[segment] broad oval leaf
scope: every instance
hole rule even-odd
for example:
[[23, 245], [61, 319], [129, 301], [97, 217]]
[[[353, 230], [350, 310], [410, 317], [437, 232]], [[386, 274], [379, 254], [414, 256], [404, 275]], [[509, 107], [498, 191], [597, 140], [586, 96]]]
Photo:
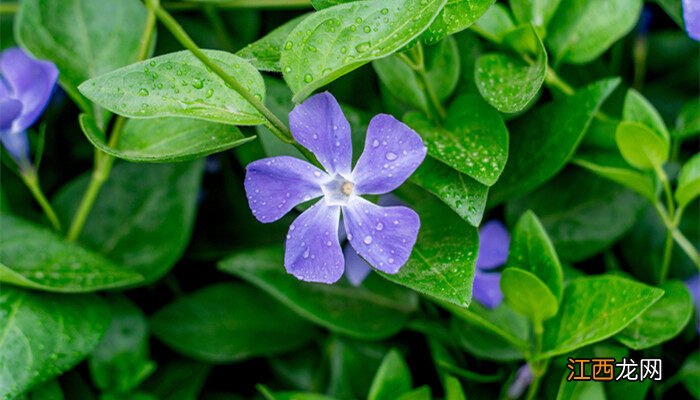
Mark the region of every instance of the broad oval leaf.
[[515, 311], [525, 316], [530, 320], [537, 323], [541, 323], [555, 315], [558, 309], [558, 300], [545, 283], [532, 273], [523, 269], [517, 268], [506, 268], [501, 275], [500, 286], [504, 296], [504, 301]]
[[520, 23], [527, 23], [529, 22], [538, 27], [546, 27], [562, 0], [508, 0], [515, 18]]
[[[154, 281], [166, 273], [182, 255], [188, 243], [194, 221], [197, 198], [204, 166], [203, 159], [195, 162], [171, 164], [137, 164], [122, 162], [116, 164], [100, 192], [79, 238], [79, 242], [123, 266], [143, 275], [146, 283]], [[72, 217], [88, 184], [89, 176], [83, 175], [67, 184], [58, 194], [54, 202], [59, 217], [66, 222]]]
[[675, 197], [678, 203], [679, 207], [686, 207], [691, 201], [700, 196], [700, 154], [696, 154], [687, 161], [682, 167], [678, 177], [678, 185], [675, 192]]
[[37, 58], [51, 60], [60, 69], [59, 80], [61, 85], [76, 103], [86, 112], [91, 111], [101, 127], [106, 121], [104, 113], [96, 105], [92, 105], [78, 90], [78, 86], [86, 80], [100, 76], [137, 60], [141, 37], [146, 25], [146, 8], [140, 0], [100, 1], [68, 0], [27, 0], [20, 3], [16, 25], [16, 36], [20, 44]]
[[55, 292], [73, 293], [94, 291], [132, 285], [144, 280], [140, 274], [115, 264], [99, 255], [85, 249], [74, 243], [68, 242], [62, 237], [48, 229], [9, 215], [2, 213], [0, 219], [0, 282], [8, 283], [33, 289]]
[[223, 363], [232, 362], [252, 357], [278, 354], [300, 347], [314, 338], [315, 332], [312, 326], [267, 295], [256, 289], [246, 285], [230, 283], [220, 283], [199, 290], [177, 299], [155, 313], [150, 320], [154, 335], [173, 349], [188, 356], [211, 363]]
[[544, 323], [543, 350], [539, 357], [546, 358], [561, 354], [566, 354], [584, 346], [604, 340], [623, 330], [663, 296], [663, 290], [655, 288], [624, 278], [608, 275], [580, 278], [571, 281], [565, 289], [558, 313], [554, 318]]
[[679, 114], [676, 120], [676, 127], [673, 133], [673, 137], [686, 138], [691, 137], [700, 133], [700, 98], [691, 101], [684, 105]]
[[638, 122], [652, 129], [662, 137], [665, 141], [669, 141], [669, 133], [661, 116], [651, 103], [638, 92], [631, 88], [627, 93], [624, 104], [622, 119], [625, 121]]
[[[590, 171], [600, 176], [632, 190], [640, 194], [653, 203], [657, 200], [657, 183], [653, 175], [637, 171], [629, 168], [624, 160], [619, 155], [603, 152], [585, 152], [577, 154], [576, 158], [572, 159], [572, 163]], [[594, 190], [587, 193], [595, 194]]]
[[420, 216], [421, 225], [417, 240], [410, 258], [396, 275], [381, 273], [385, 278], [437, 299], [467, 307], [471, 301], [474, 272], [478, 249], [478, 234], [476, 228], [454, 217], [454, 213], [440, 202], [431, 198], [422, 201], [412, 207]]
[[412, 386], [412, 379], [409, 368], [401, 354], [396, 350], [391, 350], [384, 358], [375, 376], [369, 391], [368, 400], [393, 400], [410, 391]]
[[191, 160], [236, 147], [254, 140], [255, 136], [246, 137], [237, 127], [195, 119], [168, 117], [149, 119], [132, 119], [128, 120], [122, 132], [116, 147], [109, 146], [103, 132], [99, 129], [94, 120], [89, 115], [84, 114], [80, 115], [80, 124], [84, 134], [93, 145], [102, 151], [115, 157], [135, 162], [178, 162]]
[[260, 71], [275, 72], [282, 72], [280, 61], [281, 51], [286, 39], [295, 27], [304, 19], [309, 15], [305, 14], [288, 21], [275, 29], [260, 39], [248, 45], [236, 53], [236, 55], [246, 60]]
[[[263, 116], [239, 94], [214, 73], [208, 71], [206, 66], [189, 51], [181, 51], [152, 58], [148, 60], [130, 65], [89, 80], [80, 85], [79, 90], [92, 101], [115, 113], [132, 118], [149, 118], [171, 116], [198, 118], [214, 122], [238, 125], [257, 125], [265, 122]], [[237, 56], [226, 52], [213, 50], [204, 50], [205, 54], [239, 82], [243, 87], [260, 100], [264, 102], [265, 90], [263, 79], [258, 70], [245, 60]]]
[[638, 20], [642, 6], [643, 0], [619, 0], [615, 1], [603, 0], [562, 0], [552, 18], [548, 28], [547, 43], [557, 63], [564, 62], [579, 64], [588, 62], [598, 57], [616, 41], [628, 33]]
[[520, 30], [525, 35], [534, 35], [536, 44], [536, 52], [532, 61], [525, 61], [522, 56], [501, 52], [487, 54], [480, 57], [477, 61], [475, 69], [475, 81], [480, 92], [486, 101], [500, 111], [506, 113], [514, 113], [522, 110], [537, 96], [546, 76], [547, 64], [547, 55], [544, 46], [532, 27], [528, 25]]
[[360, 287], [353, 287], [348, 284], [339, 284], [331, 285], [303, 282], [286, 273], [283, 262], [283, 249], [278, 246], [239, 252], [220, 262], [218, 267], [223, 271], [236, 275], [260, 288], [305, 318], [328, 329], [358, 338], [381, 339], [395, 334], [407, 323], [409, 315], [415, 310], [417, 303], [415, 294], [402, 288], [383, 281], [372, 274]]
[[621, 154], [630, 165], [642, 170], [651, 170], [655, 168], [660, 168], [668, 160], [670, 148], [669, 142], [665, 140], [645, 125], [637, 122], [631, 122], [623, 121], [618, 126], [616, 132], [616, 141]]
[[0, 293], [0, 324], [4, 332], [0, 339], [0, 398], [7, 399], [14, 398], [38, 384], [53, 378], [74, 367], [93, 350], [106, 330], [110, 319], [109, 310], [100, 298], [94, 295], [60, 295], [28, 291], [4, 285]]
[[508, 163], [499, 180], [491, 189], [489, 203], [495, 205], [507, 199], [513, 198], [528, 192], [550, 179], [559, 172], [574, 153], [593, 117], [604, 101], [612, 92], [619, 83], [620, 79], [608, 79], [590, 85], [579, 90], [573, 95], [536, 108], [510, 123], [511, 140], [510, 153]]
[[351, 71], [373, 60], [387, 56], [402, 48], [427, 29], [448, 0], [388, 0], [379, 2], [373, 1], [357, 1], [328, 8], [313, 14], [301, 22], [290, 34], [282, 49], [281, 62], [282, 70], [285, 80], [294, 93], [294, 101], [299, 102], [307, 97], [315, 90]]
[[481, 18], [473, 25], [471, 29], [486, 39], [495, 43], [501, 43], [506, 34], [515, 28], [514, 24], [509, 11], [502, 3], [496, 3], [491, 6]]
[[436, 196], [467, 222], [476, 227], [480, 224], [485, 210], [488, 191], [488, 187], [478, 182], [472, 178], [430, 157], [425, 158], [422, 164], [411, 177], [411, 181]]
[[493, 185], [498, 179], [505, 166], [508, 155], [508, 132], [504, 123], [497, 111], [487, 104], [477, 95], [463, 95], [454, 101], [447, 111], [447, 117], [443, 127], [434, 126], [425, 116], [415, 113], [408, 114], [405, 118], [405, 122], [419, 133], [427, 146], [429, 155], [456, 170], [470, 176], [482, 184], [489, 186]]
[[437, 43], [445, 37], [461, 31], [469, 27], [476, 21], [494, 4], [495, 0], [449, 0], [425, 33], [422, 38], [428, 44]]
[[689, 322], [693, 314], [694, 307], [692, 298], [685, 285], [679, 281], [668, 281], [660, 287], [665, 291], [664, 296], [622, 331], [615, 336], [616, 340], [635, 350], [639, 350], [658, 345], [671, 339], [678, 335]]

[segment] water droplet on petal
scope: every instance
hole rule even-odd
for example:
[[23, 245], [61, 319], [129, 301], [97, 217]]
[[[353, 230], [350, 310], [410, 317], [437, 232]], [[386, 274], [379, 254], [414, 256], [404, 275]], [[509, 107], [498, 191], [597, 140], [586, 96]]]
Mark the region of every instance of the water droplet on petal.
[[372, 243], [372, 237], [368, 235], [364, 238], [363, 242], [368, 245]]
[[379, 146], [379, 141], [375, 139], [372, 143], [372, 146], [376, 148], [377, 147]]
[[391, 161], [395, 160], [398, 156], [394, 153], [392, 152], [388, 152], [386, 155], [386, 159]]
[[384, 228], [382, 227], [384, 227], [382, 223], [380, 221], [378, 224], [377, 222], [376, 229], [380, 231]]

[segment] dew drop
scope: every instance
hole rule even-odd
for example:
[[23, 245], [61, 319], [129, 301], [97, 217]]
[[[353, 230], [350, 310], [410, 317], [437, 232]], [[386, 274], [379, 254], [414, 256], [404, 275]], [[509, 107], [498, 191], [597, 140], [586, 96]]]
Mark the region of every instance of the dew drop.
[[369, 42], [365, 42], [358, 44], [355, 48], [358, 53], [361, 53], [366, 51], [369, 50], [370, 46], [371, 46]]
[[306, 74], [304, 77], [304, 81], [307, 83], [308, 83], [312, 82], [313, 78], [314, 77], [310, 74]]
[[363, 242], [368, 245], [372, 243], [372, 237], [368, 235], [364, 238]]
[[310, 251], [308, 247], [303, 254], [303, 258], [308, 258], [309, 256]]
[[398, 156], [394, 153], [392, 152], [387, 152], [385, 158], [390, 161], [396, 160]]
[[376, 148], [377, 147], [379, 146], [379, 141], [375, 139], [372, 143], [372, 146]]
[[144, 97], [149, 95], [149, 91], [147, 89], [143, 88], [142, 88], [138, 91], [138, 95], [140, 96], [144, 96]]
[[203, 82], [201, 79], [195, 78], [192, 82], [192, 86], [196, 89], [201, 89], [203, 86]]
[[213, 94], [213, 89], [208, 89], [205, 95], [206, 98], [211, 98]]
[[383, 229], [384, 225], [380, 222], [376, 224], [376, 230], [381, 231]]

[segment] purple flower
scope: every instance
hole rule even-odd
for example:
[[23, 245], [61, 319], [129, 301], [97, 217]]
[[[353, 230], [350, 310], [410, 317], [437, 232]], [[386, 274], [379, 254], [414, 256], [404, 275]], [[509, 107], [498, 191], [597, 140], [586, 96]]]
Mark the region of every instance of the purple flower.
[[509, 388], [507, 393], [509, 398], [516, 399], [521, 397], [525, 390], [531, 383], [534, 377], [531, 369], [528, 364], [523, 364], [516, 373], [516, 376]]
[[500, 288], [500, 282], [501, 274], [498, 272], [489, 272], [489, 270], [496, 268], [505, 264], [507, 262], [510, 237], [504, 225], [498, 221], [493, 220], [488, 222], [483, 225], [479, 232], [479, 238], [480, 244], [473, 287], [473, 297], [480, 303], [489, 308], [494, 308], [501, 304], [503, 300], [503, 295]]
[[695, 40], [700, 42], [700, 0], [683, 0], [682, 2], [683, 16], [686, 30], [689, 36]]
[[696, 274], [685, 281], [685, 283], [690, 293], [694, 303], [696, 309], [697, 321], [696, 331], [700, 334], [700, 274]]
[[29, 156], [29, 149], [26, 131], [40, 116], [47, 104], [54, 90], [58, 75], [58, 71], [55, 65], [50, 62], [33, 59], [20, 48], [10, 48], [0, 54], [0, 140], [10, 155], [17, 160], [27, 160]]
[[319, 197], [322, 198], [304, 212], [290, 225], [286, 241], [285, 264], [287, 271], [302, 281], [334, 283], [344, 274], [345, 262], [338, 235], [341, 211], [348, 242], [369, 265], [386, 273], [395, 273], [404, 265], [411, 253], [420, 225], [419, 216], [412, 210], [404, 206], [382, 207], [366, 200], [360, 195], [388, 193], [402, 184], [422, 162], [426, 154], [426, 149], [419, 135], [409, 127], [389, 115], [379, 114], [370, 121], [364, 150], [353, 170], [351, 166], [352, 151], [350, 126], [335, 98], [327, 92], [310, 97], [289, 114], [290, 127], [294, 138], [316, 156], [325, 171], [297, 158], [283, 156], [258, 160], [248, 165], [245, 182], [245, 187], [251, 209], [255, 217], [264, 224], [276, 221], [300, 203]]

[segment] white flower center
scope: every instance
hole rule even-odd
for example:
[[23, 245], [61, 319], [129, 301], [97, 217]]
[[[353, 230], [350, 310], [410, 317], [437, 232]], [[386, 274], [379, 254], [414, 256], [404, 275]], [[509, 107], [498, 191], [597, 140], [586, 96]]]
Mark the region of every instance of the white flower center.
[[353, 194], [354, 190], [354, 183], [340, 175], [336, 175], [333, 179], [321, 185], [326, 200], [329, 205], [346, 205]]

